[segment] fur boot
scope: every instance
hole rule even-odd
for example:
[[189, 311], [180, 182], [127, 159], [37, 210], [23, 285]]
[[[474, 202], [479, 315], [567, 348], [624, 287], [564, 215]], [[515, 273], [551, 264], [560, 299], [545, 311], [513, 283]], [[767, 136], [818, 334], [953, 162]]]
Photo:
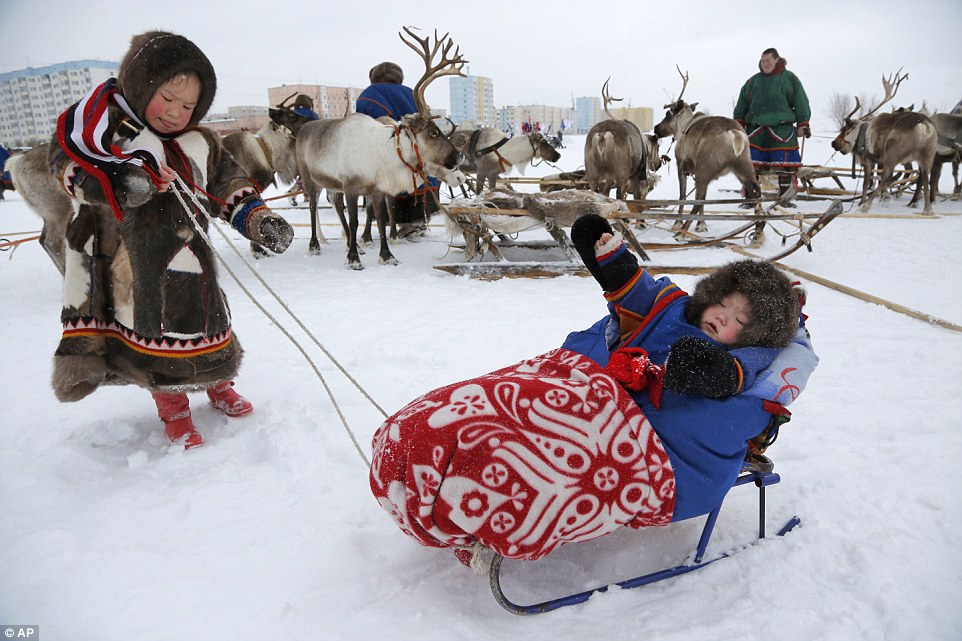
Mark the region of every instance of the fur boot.
[[[794, 184], [795, 174], [785, 173], [779, 173], [778, 178], [779, 194], [785, 194]], [[782, 207], [795, 208], [796, 204], [790, 200], [787, 200], [782, 203]]]
[[165, 431], [168, 438], [173, 444], [183, 444], [186, 450], [204, 445], [204, 439], [192, 423], [188, 397], [183, 393], [175, 393], [153, 392], [152, 396], [158, 409], [158, 415], [165, 425]]
[[225, 414], [232, 417], [240, 417], [249, 414], [253, 411], [253, 405], [246, 399], [233, 390], [234, 381], [224, 381], [213, 386], [207, 389], [207, 393], [210, 400], [211, 405]]

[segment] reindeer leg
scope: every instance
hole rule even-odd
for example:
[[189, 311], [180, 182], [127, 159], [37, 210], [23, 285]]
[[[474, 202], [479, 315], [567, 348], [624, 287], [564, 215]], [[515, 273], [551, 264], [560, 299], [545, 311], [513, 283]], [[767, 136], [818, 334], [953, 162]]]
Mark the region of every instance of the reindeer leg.
[[[377, 215], [373, 201], [383, 199], [383, 195], [374, 195], [367, 199], [366, 208], [365, 206], [366, 219], [361, 241], [366, 244], [373, 244], [372, 233], [372, 223]], [[378, 220], [379, 228], [380, 231], [380, 220]]]
[[359, 257], [357, 239], [358, 217], [358, 196], [354, 194], [345, 194], [347, 208], [349, 217], [348, 228], [348, 249], [345, 263], [349, 269], [359, 270], [364, 269]]
[[387, 210], [387, 197], [380, 194], [372, 197], [373, 202], [372, 207], [375, 214], [380, 236], [379, 264], [396, 266], [400, 263], [393, 255], [389, 248], [388, 237], [386, 230], [386, 224], [388, 215]]
[[385, 207], [387, 212], [390, 229], [390, 240], [396, 240], [399, 238], [398, 229], [396, 219], [396, 199], [391, 196], [385, 196]]
[[930, 173], [929, 186], [930, 200], [935, 201], [938, 196], [938, 185], [941, 175], [942, 166], [943, 162], [937, 156], [933, 161], [932, 167]]
[[309, 254], [316, 255], [320, 255], [320, 249], [318, 235], [317, 203], [318, 199], [318, 192], [312, 180], [308, 180], [305, 184], [306, 188], [306, 196], [308, 200], [311, 224], [311, 238], [309, 242]]
[[924, 200], [923, 215], [930, 215], [933, 213], [931, 204], [933, 199], [931, 185], [929, 179], [931, 168], [930, 166], [925, 166], [923, 162], [919, 162], [919, 176], [916, 188], [916, 195], [920, 189], [924, 192]]

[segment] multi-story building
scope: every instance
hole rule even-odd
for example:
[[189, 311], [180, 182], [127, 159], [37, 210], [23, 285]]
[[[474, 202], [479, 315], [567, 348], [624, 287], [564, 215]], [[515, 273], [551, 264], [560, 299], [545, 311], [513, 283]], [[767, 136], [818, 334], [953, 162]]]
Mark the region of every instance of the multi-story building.
[[119, 64], [115, 62], [90, 60], [68, 62], [37, 68], [29, 68], [0, 74], [0, 144], [7, 146], [31, 146], [48, 141], [55, 130], [57, 118], [65, 109], [82, 98], [88, 91], [116, 74]]
[[649, 107], [624, 107], [622, 108], [609, 108], [609, 110], [614, 117], [618, 119], [627, 120], [637, 125], [640, 131], [645, 132], [651, 131], [653, 127], [653, 110]]
[[576, 120], [575, 110], [571, 108], [540, 105], [521, 105], [519, 106], [509, 106], [498, 109], [497, 122], [496, 126], [503, 131], [510, 131], [516, 134], [520, 134], [526, 125], [537, 129], [542, 132], [555, 134], [562, 129], [569, 130]]
[[[576, 99], [577, 112], [576, 133], [586, 133], [596, 124], [602, 120], [607, 119], [608, 115], [603, 111], [601, 99], [596, 97], [581, 97]], [[627, 120], [637, 125], [642, 132], [649, 132], [653, 127], [653, 110], [649, 107], [609, 107], [612, 116], [617, 119]]]
[[211, 129], [222, 135], [242, 131], [256, 132], [270, 121], [269, 108], [258, 106], [229, 106], [227, 114], [209, 114], [200, 122], [203, 126]]
[[577, 114], [574, 133], [586, 133], [597, 123], [601, 120], [603, 115], [601, 99], [597, 97], [578, 97], [575, 102]]
[[482, 126], [497, 126], [497, 118], [493, 96], [493, 83], [491, 79], [483, 76], [468, 76], [464, 77], [452, 77], [449, 82], [450, 104], [450, 119], [456, 124], [474, 124]]
[[314, 102], [314, 109], [322, 119], [340, 118], [356, 110], [356, 100], [363, 88], [322, 85], [294, 84], [268, 88], [268, 97], [270, 106], [275, 106], [290, 98], [288, 105], [293, 103], [293, 95], [304, 94], [312, 98]]

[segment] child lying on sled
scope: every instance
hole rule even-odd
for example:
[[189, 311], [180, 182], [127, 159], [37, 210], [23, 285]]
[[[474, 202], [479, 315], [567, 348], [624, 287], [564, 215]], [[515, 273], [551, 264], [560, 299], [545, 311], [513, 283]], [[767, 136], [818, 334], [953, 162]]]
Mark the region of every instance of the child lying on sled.
[[481, 545], [509, 558], [536, 560], [562, 543], [594, 539], [622, 526], [639, 527], [664, 524], [707, 513], [720, 504], [741, 469], [749, 441], [768, 427], [772, 402], [788, 405], [804, 386], [817, 361], [800, 320], [799, 297], [788, 278], [768, 263], [745, 260], [727, 265], [699, 281], [690, 297], [667, 278], [655, 279], [643, 269], [604, 219], [591, 214], [576, 221], [571, 238], [593, 276], [604, 288], [610, 314], [588, 329], [570, 334], [561, 348], [477, 378], [445, 386], [421, 396], [387, 419], [374, 436], [370, 482], [374, 495], [407, 534], [427, 546], [451, 547], [463, 562]]

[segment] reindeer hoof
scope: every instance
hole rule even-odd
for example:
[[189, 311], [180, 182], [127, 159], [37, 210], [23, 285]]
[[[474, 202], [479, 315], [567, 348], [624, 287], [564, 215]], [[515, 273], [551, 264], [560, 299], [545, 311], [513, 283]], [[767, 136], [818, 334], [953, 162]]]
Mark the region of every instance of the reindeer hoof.
[[313, 255], [316, 256], [321, 254], [320, 247], [317, 245], [310, 245], [308, 251], [309, 255]]
[[395, 257], [391, 256], [387, 258], [380, 258], [379, 263], [383, 265], [398, 266], [400, 263]]

